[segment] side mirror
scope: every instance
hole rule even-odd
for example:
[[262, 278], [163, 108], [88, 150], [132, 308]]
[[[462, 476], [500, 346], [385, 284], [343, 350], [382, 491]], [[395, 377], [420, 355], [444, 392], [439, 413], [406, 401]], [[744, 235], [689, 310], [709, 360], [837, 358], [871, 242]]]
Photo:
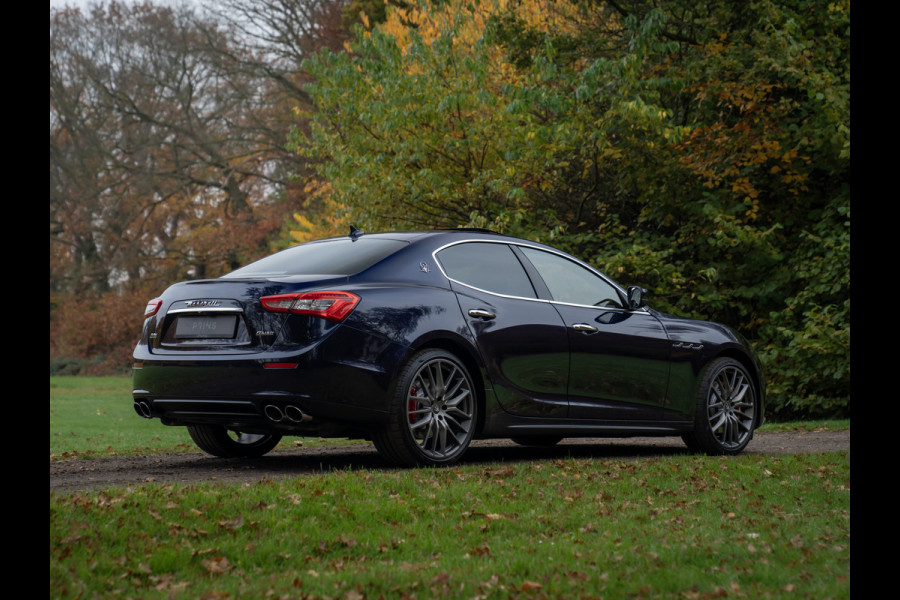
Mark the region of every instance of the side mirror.
[[627, 290], [628, 310], [636, 310], [641, 308], [644, 304], [643, 297], [647, 292], [647, 290], [638, 286], [630, 286]]

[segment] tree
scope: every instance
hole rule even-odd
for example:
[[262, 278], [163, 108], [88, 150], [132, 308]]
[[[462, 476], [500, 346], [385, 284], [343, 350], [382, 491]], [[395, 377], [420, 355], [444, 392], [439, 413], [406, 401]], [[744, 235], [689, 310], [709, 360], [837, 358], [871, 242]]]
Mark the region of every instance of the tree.
[[[349, 53], [322, 52], [306, 64], [316, 81], [307, 88], [318, 109], [310, 134], [295, 133], [294, 147], [306, 156], [324, 156], [317, 173], [360, 224], [375, 228], [477, 224], [553, 243], [589, 258], [612, 275], [653, 289], [657, 308], [733, 324], [755, 341], [767, 363], [777, 411], [846, 413], [849, 409], [849, 4], [763, 1], [737, 5], [676, 0], [660, 6], [642, 0], [574, 3], [525, 1], [493, 3], [425, 2], [405, 10], [389, 7], [384, 24], [359, 30]], [[816, 377], [823, 356], [832, 378]]]
[[[307, 108], [298, 61], [314, 47], [340, 47], [340, 2], [274, 0], [263, 3], [230, 2], [223, 5], [228, 20], [184, 6], [176, 8], [149, 3], [93, 5], [84, 13], [77, 9], [51, 11], [50, 93], [51, 104], [51, 248], [54, 258], [51, 279], [56, 289], [106, 289], [117, 281], [160, 274], [165, 278], [218, 275], [263, 250], [286, 209], [272, 202], [293, 187], [293, 175], [304, 170], [304, 162], [284, 148], [287, 133], [297, 113]], [[303, 197], [289, 196], [297, 207]]]
[[[176, 7], [152, 4], [94, 4], [85, 9], [50, 10], [50, 275], [52, 323], [63, 317], [61, 306], [90, 301], [84, 311], [107, 305], [106, 293], [132, 299], [144, 295], [144, 301], [172, 282], [188, 278], [215, 277], [269, 251], [279, 240], [286, 213], [303, 208], [305, 194], [293, 177], [307, 168], [303, 159], [285, 149], [286, 136], [298, 113], [308, 109], [298, 62], [305, 48], [340, 47], [340, 3], [315, 0], [272, 1], [269, 5], [311, 11], [306, 30], [295, 30], [301, 39], [285, 35], [283, 39], [248, 38], [249, 29], [262, 33], [270, 23], [241, 20], [241, 15], [261, 19], [260, 4], [233, 2], [230, 20], [184, 5]], [[97, 351], [66, 341], [62, 324], [51, 332], [52, 347], [85, 353]], [[132, 294], [134, 287], [146, 288], [146, 293]]]

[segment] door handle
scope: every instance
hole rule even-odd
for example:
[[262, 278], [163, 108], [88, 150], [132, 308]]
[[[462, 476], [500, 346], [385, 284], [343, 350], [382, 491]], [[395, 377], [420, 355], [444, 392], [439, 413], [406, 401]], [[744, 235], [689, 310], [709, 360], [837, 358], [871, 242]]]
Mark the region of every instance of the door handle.
[[493, 319], [497, 316], [495, 314], [483, 309], [472, 309], [468, 311], [469, 316], [483, 319], [488, 320]]
[[572, 324], [572, 328], [578, 331], [589, 333], [597, 332], [598, 328], [585, 323], [577, 323], [573, 325]]

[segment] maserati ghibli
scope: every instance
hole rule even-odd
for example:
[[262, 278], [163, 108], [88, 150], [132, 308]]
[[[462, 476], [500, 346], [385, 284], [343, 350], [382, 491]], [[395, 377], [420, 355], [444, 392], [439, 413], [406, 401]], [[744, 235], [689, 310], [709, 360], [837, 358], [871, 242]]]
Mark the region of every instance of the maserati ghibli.
[[256, 457], [271, 451], [285, 435], [369, 439], [388, 463], [405, 466], [453, 464], [463, 456], [473, 439], [508, 438], [523, 445], [550, 445], [572, 437], [680, 436], [691, 450], [711, 454], [741, 453], [764, 420], [765, 385], [760, 364], [745, 339], [725, 325], [667, 315], [648, 307], [642, 287], [623, 287], [588, 264], [552, 247], [483, 230], [466, 229], [368, 234], [351, 227], [350, 235], [296, 245], [214, 279], [177, 283], [146, 305], [142, 334], [133, 355], [133, 400], [137, 415], [184, 427], [201, 450], [219, 457]]

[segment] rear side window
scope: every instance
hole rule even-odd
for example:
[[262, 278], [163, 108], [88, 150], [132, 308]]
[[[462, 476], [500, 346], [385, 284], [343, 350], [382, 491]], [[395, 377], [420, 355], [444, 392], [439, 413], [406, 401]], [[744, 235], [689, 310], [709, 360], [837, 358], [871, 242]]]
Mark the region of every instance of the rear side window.
[[467, 242], [447, 247], [437, 254], [437, 258], [446, 275], [451, 279], [482, 290], [504, 295], [528, 298], [537, 298], [534, 289], [524, 269], [512, 250], [505, 243]]
[[361, 272], [406, 246], [408, 242], [390, 239], [362, 238], [355, 240], [348, 237], [307, 243], [292, 247], [262, 259], [224, 275], [225, 278], [277, 277], [282, 276], [320, 274], [351, 275]]

